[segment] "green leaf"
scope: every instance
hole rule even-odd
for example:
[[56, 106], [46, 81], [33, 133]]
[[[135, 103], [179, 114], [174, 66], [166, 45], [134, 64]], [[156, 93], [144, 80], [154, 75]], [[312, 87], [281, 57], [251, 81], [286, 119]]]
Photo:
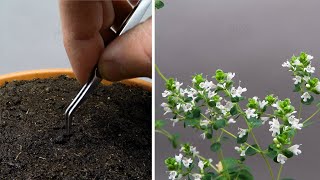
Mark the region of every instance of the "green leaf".
[[166, 165], [169, 171], [176, 170], [179, 168], [179, 165], [175, 159], [176, 158], [170, 157], [166, 159], [165, 162]]
[[294, 92], [298, 92], [302, 89], [301, 88], [300, 84], [296, 84], [294, 87], [293, 93]]
[[156, 120], [155, 123], [155, 129], [160, 129], [165, 125], [165, 121], [161, 120]]
[[252, 174], [246, 169], [243, 169], [239, 171], [238, 174], [238, 178], [236, 179], [241, 180], [253, 180], [254, 178]]
[[[255, 149], [258, 149], [259, 149], [257, 144], [254, 144], [250, 146], [253, 146], [251, 147], [249, 146], [245, 153], [246, 155], [251, 156], [256, 154], [257, 152]], [[254, 149], [252, 148], [256, 148]]]
[[289, 158], [293, 157], [294, 153], [293, 155], [293, 152], [292, 152], [287, 149], [286, 149], [282, 151], [283, 155], [284, 155], [288, 158]]
[[216, 131], [217, 130], [226, 126], [226, 120], [224, 119], [218, 119], [220, 120], [216, 120], [213, 127]]
[[159, 9], [164, 7], [164, 3], [160, 0], [156, 0], [155, 3], [156, 10], [157, 9]]
[[209, 101], [208, 104], [210, 107], [215, 107], [216, 106], [216, 102], [214, 101]]
[[252, 128], [256, 128], [261, 126], [262, 125], [262, 121], [259, 119], [254, 118], [250, 118], [249, 120], [248, 118], [248, 121]]
[[210, 147], [211, 151], [215, 152], [219, 151], [221, 147], [221, 143], [220, 142], [217, 142], [213, 143]]
[[229, 171], [238, 167], [239, 167], [239, 163], [237, 159], [231, 158], [226, 158], [221, 161], [221, 162], [223, 166], [224, 171], [227, 170], [225, 171]]
[[314, 100], [314, 98], [311, 94], [310, 96], [312, 97], [310, 98], [309, 98], [305, 103], [301, 97], [301, 103], [305, 104], [306, 105], [310, 105]]
[[178, 138], [181, 136], [178, 134], [175, 134], [171, 135], [171, 137], [169, 139], [174, 149], [175, 148], [176, 149], [177, 148], [179, 143], [178, 140]]
[[199, 119], [195, 119], [191, 118], [192, 119], [186, 119], [185, 122], [186, 127], [187, 126], [191, 126], [192, 127], [196, 126], [200, 123]]
[[199, 108], [197, 108], [192, 111], [193, 117], [194, 118], [199, 118], [201, 113], [201, 112]]
[[237, 143], [240, 144], [245, 143], [247, 141], [248, 137], [248, 132], [246, 132], [246, 134], [242, 137], [240, 138], [238, 135], [237, 139]]
[[212, 180], [214, 178], [215, 174], [212, 172], [208, 172], [210, 173], [205, 173], [203, 177], [202, 176], [201, 180]]
[[233, 106], [230, 111], [230, 114], [233, 116], [237, 114], [238, 114], [237, 106]]
[[212, 133], [206, 132], [205, 135], [207, 139], [212, 139]]

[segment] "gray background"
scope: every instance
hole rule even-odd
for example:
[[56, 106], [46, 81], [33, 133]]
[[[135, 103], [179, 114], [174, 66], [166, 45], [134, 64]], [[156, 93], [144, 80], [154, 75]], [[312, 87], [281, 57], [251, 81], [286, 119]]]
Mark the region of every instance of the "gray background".
[[[196, 73], [203, 73], [210, 76], [219, 68], [237, 73], [236, 81], [242, 80], [241, 85], [248, 88], [247, 97], [257, 96], [262, 97], [269, 93], [274, 93], [281, 98], [290, 97], [297, 107], [299, 100], [298, 96], [291, 91], [293, 83], [289, 72], [281, 66], [282, 62], [301, 51], [306, 51], [315, 56], [313, 63], [319, 73], [320, 25], [319, 21], [320, 13], [319, 9], [320, 1], [312, 0], [284, 0], [280, 1], [276, 0], [261, 1], [251, 0], [229, 0], [225, 1], [209, 0], [165, 0], [166, 7], [156, 12], [156, 62], [165, 75], [175, 77], [189, 85], [192, 76]], [[320, 151], [319, 138], [319, 122], [299, 132], [294, 142], [302, 145], [302, 154], [291, 159], [285, 164], [282, 177], [292, 177], [296, 179], [318, 179], [319, 159], [318, 155]], [[178, 150], [173, 149], [166, 138], [156, 133], [156, 179], [167, 179], [168, 174], [163, 162], [166, 157], [178, 154]], [[216, 159], [216, 155], [209, 150], [210, 143], [199, 137], [200, 132], [196, 132], [190, 129], [185, 129], [180, 125], [173, 128], [169, 122], [167, 129], [171, 132], [180, 132], [183, 137], [181, 142], [191, 142], [198, 147], [202, 155]], [[256, 179], [261, 180], [270, 179], [265, 165], [260, 155], [248, 158], [247, 162], [252, 168]], [[160, 93], [164, 90], [163, 82], [156, 74], [156, 119], [165, 119], [160, 105], [163, 101]], [[272, 140], [271, 135], [268, 131], [268, 126], [255, 130], [261, 145], [265, 147]], [[224, 146], [225, 156], [232, 155], [238, 155], [233, 151], [234, 143], [228, 143]], [[314, 112], [313, 108], [304, 107], [305, 110], [301, 117], [307, 117]], [[280, 166], [271, 162], [275, 170]], [[245, 127], [242, 123], [238, 123], [234, 126]]]
[[69, 68], [70, 66], [63, 46], [58, 7], [58, 1], [56, 0], [43, 1], [37, 0], [30, 0], [26, 1], [20, 0], [0, 0], [0, 62], [2, 62], [0, 70], [0, 74], [2, 74], [19, 71], [28, 70], [48, 68]]

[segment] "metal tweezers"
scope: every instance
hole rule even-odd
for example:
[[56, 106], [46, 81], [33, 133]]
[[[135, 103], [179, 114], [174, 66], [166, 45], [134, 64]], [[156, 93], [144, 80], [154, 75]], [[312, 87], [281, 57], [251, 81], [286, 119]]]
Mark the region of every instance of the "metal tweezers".
[[[70, 136], [71, 130], [72, 120], [72, 116], [73, 114], [80, 105], [85, 101], [88, 96], [100, 83], [102, 79], [100, 75], [98, 70], [98, 66], [96, 65], [91, 73], [89, 78], [86, 84], [84, 85], [65, 111], [65, 120], [66, 134]], [[138, 24], [139, 24], [151, 3], [153, 1], [151, 0], [140, 0], [134, 8], [127, 18], [123, 23], [119, 31], [118, 32], [118, 36], [122, 35], [124, 33]]]

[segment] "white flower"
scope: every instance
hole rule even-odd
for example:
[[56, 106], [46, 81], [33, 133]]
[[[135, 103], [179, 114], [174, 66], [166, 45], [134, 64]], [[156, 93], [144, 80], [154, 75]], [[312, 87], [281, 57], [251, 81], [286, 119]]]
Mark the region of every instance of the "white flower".
[[209, 91], [208, 94], [208, 98], [210, 99], [216, 95], [217, 95], [217, 93], [213, 91]]
[[282, 163], [280, 164], [284, 164], [287, 159], [287, 157], [282, 154], [278, 154], [277, 157], [277, 162]]
[[249, 108], [245, 111], [247, 119], [251, 119], [249, 118], [253, 117], [257, 118], [258, 115], [254, 112], [257, 110]]
[[301, 129], [303, 126], [303, 124], [301, 123], [294, 123], [290, 126], [293, 127], [295, 129], [301, 130]]
[[305, 92], [301, 97], [305, 103], [306, 102], [309, 101], [307, 100], [311, 98], [310, 94], [307, 92]]
[[303, 126], [303, 124], [298, 122], [300, 121], [300, 120], [296, 118], [295, 117], [294, 115], [290, 115], [289, 117], [288, 115], [288, 121], [291, 125], [291, 127], [295, 128], [293, 129], [297, 129], [301, 130], [301, 129]]
[[191, 151], [193, 155], [195, 155], [199, 154], [199, 151], [196, 150], [196, 147], [192, 146], [190, 146], [190, 151]]
[[298, 155], [302, 153], [302, 151], [298, 148], [302, 145], [300, 143], [299, 145], [297, 144], [295, 145], [294, 145], [288, 148], [288, 150], [292, 152], [293, 154]]
[[209, 126], [207, 125], [211, 122], [210, 121], [205, 119], [206, 120], [201, 120], [200, 122], [200, 126]]
[[162, 93], [162, 97], [166, 97], [172, 94], [172, 92], [170, 91], [166, 90]]
[[195, 76], [192, 80], [193, 83], [196, 83], [197, 82]]
[[279, 101], [275, 102], [273, 105], [272, 103], [272, 107], [277, 108], [279, 110], [280, 109], [279, 105]]
[[246, 135], [248, 130], [246, 129], [238, 128], [239, 132], [238, 133], [238, 137], [241, 138]]
[[280, 124], [277, 118], [273, 118], [273, 120], [269, 122], [270, 126], [269, 132], [270, 131], [272, 132], [272, 136], [274, 137], [279, 134], [280, 134]]
[[177, 118], [172, 118], [169, 120], [173, 122], [173, 128], [178, 121], [179, 123], [179, 119]]
[[188, 168], [193, 161], [191, 158], [185, 158], [185, 156], [182, 160], [183, 165], [187, 168]]
[[219, 83], [218, 82], [217, 86], [223, 89], [227, 88], [226, 87], [226, 83], [221, 84]]
[[257, 102], [258, 101], [258, 97], [257, 96], [253, 96], [255, 97], [251, 98]]
[[295, 116], [294, 115], [290, 115], [288, 118], [288, 122], [291, 124], [298, 123], [299, 121], [299, 119], [295, 118]]
[[302, 78], [300, 76], [296, 76], [292, 79], [294, 80], [294, 84], [298, 84], [301, 83]]
[[245, 156], [245, 153], [248, 148], [248, 146], [246, 149], [242, 149], [242, 148], [236, 146], [235, 149], [236, 151], [240, 153], [240, 156]]
[[178, 173], [175, 171], [171, 171], [170, 170], [168, 179], [171, 180], [176, 180], [176, 177]]
[[198, 166], [202, 171], [204, 167], [204, 162], [200, 160], [199, 159]]
[[211, 110], [210, 109], [206, 109], [205, 114], [207, 114], [211, 113]]
[[310, 65], [309, 65], [305, 68], [304, 69], [305, 71], [309, 73], [314, 73], [315, 71], [315, 67], [313, 67]]
[[320, 82], [317, 82], [316, 88], [317, 92], [320, 92]]
[[231, 117], [228, 121], [228, 124], [235, 123], [237, 122], [232, 118]]
[[194, 179], [195, 180], [201, 180], [202, 176], [201, 174], [197, 174], [196, 173], [192, 174], [192, 175]]
[[216, 86], [212, 81], [208, 81], [206, 80], [205, 82], [201, 82], [199, 85], [199, 86], [207, 91], [210, 91], [208, 90], [212, 89], [216, 88]]
[[182, 104], [182, 107], [185, 113], [186, 112], [191, 111], [193, 107], [191, 103], [185, 103], [187, 104]]
[[179, 164], [182, 160], [183, 156], [181, 153], [177, 156], [178, 155], [175, 155], [175, 159]]
[[232, 97], [241, 97], [241, 95], [242, 93], [247, 91], [247, 89], [245, 88], [243, 88], [239, 86], [237, 89], [234, 87], [231, 88], [231, 92], [230, 92]]
[[311, 60], [314, 58], [313, 56], [309, 55], [308, 54], [306, 59], [310, 61]]
[[187, 92], [188, 91], [181, 88], [180, 89], [180, 96], [184, 96]]
[[172, 111], [167, 103], [162, 103], [161, 105], [164, 109], [165, 112], [164, 115], [170, 112], [172, 112]]
[[190, 89], [188, 92], [186, 89], [187, 97], [190, 97], [194, 100], [197, 96], [198, 93], [195, 89], [191, 88]]
[[310, 77], [308, 76], [304, 76], [303, 79], [306, 83], [307, 82], [310, 80]]
[[267, 117], [261, 117], [262, 123], [262, 124], [266, 124], [264, 123], [270, 119], [271, 118]]
[[234, 106], [232, 102], [228, 101], [226, 101], [226, 105], [224, 106], [219, 102], [216, 103], [216, 107], [221, 110], [221, 112], [225, 115], [230, 111], [233, 106]]
[[262, 109], [269, 103], [265, 100], [261, 101], [258, 102], [260, 109]]
[[293, 64], [297, 66], [302, 65], [302, 64], [299, 59], [294, 60], [294, 63]]
[[227, 81], [231, 81], [235, 76], [235, 73], [228, 72], [227, 75]]
[[176, 89], [180, 89], [180, 87], [184, 84], [182, 83], [181, 83], [177, 81], [176, 80], [175, 85]]
[[292, 67], [289, 61], [287, 61], [283, 63], [282, 66], [282, 67], [286, 67], [291, 68]]
[[204, 140], [206, 137], [206, 133], [202, 133], [201, 135], [200, 133], [200, 137]]

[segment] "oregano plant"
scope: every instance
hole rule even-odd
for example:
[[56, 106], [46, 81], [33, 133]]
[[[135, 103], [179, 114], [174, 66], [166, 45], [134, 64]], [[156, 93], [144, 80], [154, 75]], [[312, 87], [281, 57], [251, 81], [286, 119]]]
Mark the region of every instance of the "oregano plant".
[[[207, 158], [200, 155], [195, 146], [189, 143], [182, 143], [178, 141], [179, 135], [169, 133], [165, 128], [166, 121], [162, 120], [156, 120], [156, 132], [160, 133], [166, 136], [175, 148], [180, 147], [179, 152], [171, 157], [168, 157], [164, 162], [168, 170], [168, 178], [171, 180], [181, 179], [208, 180], [231, 180], [235, 179], [244, 180], [249, 180], [254, 179], [250, 169], [245, 160], [250, 156], [261, 156], [262, 161], [264, 161], [270, 175], [270, 179], [281, 179], [281, 173], [284, 165], [290, 159], [300, 155], [302, 146], [301, 143], [294, 141], [295, 136], [308, 125], [311, 124], [311, 120], [320, 110], [320, 108], [307, 118], [301, 117], [301, 112], [304, 104], [305, 106], [315, 105], [314, 100], [314, 96], [320, 94], [320, 83], [318, 78], [314, 76], [315, 68], [311, 66], [311, 61], [314, 57], [302, 51], [299, 56], [294, 56], [289, 60], [283, 63], [282, 66], [290, 71], [293, 77], [293, 91], [296, 92], [300, 99], [300, 104], [298, 108], [292, 106], [290, 98], [280, 99], [274, 94], [269, 94], [264, 97], [259, 97], [255, 96], [247, 98], [243, 95], [249, 90], [238, 83], [234, 82], [235, 73], [228, 72], [218, 69], [211, 78], [202, 74], [195, 74], [192, 78], [190, 86], [185, 86], [175, 78], [167, 78], [162, 74], [156, 65], [156, 70], [165, 83], [165, 89], [162, 95], [165, 101], [160, 105], [163, 107], [164, 113], [172, 124], [182, 123], [185, 128], [193, 128], [201, 131], [201, 138], [211, 142], [211, 146], [207, 148], [213, 152], [212, 157]], [[262, 126], [268, 126], [272, 139], [267, 146], [262, 146], [256, 137], [254, 131]], [[237, 157], [226, 157], [223, 155], [222, 144], [226, 138], [233, 139], [235, 144], [234, 149], [239, 155]], [[243, 121], [245, 126], [237, 127], [238, 132], [232, 132], [230, 126], [237, 126], [237, 121]], [[279, 169], [276, 174], [271, 167], [270, 163], [278, 163]]]

